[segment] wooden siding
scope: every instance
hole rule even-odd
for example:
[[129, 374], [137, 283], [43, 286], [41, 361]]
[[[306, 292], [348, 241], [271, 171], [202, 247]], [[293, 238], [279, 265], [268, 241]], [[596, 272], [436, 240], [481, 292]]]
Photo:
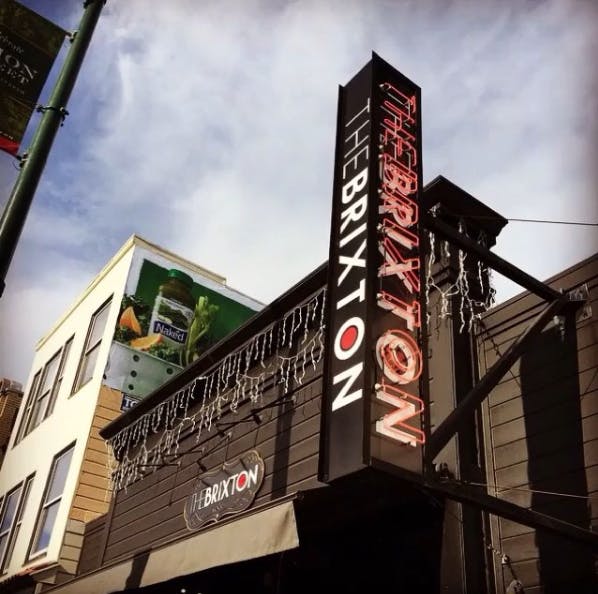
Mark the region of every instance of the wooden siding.
[[106, 526], [107, 515], [103, 515], [89, 522], [85, 526], [84, 539], [80, 555], [78, 570], [79, 574], [85, 573], [97, 569], [100, 565], [103, 551], [104, 533]]
[[119, 391], [102, 386], [100, 392], [84, 456], [78, 483], [69, 517], [83, 522], [87, 522], [107, 512], [110, 500], [110, 488], [108, 466], [108, 453], [105, 441], [99, 436], [98, 430], [121, 414], [120, 410], [122, 395]]
[[[489, 396], [484, 406], [487, 453], [487, 479], [489, 484], [498, 486], [497, 495], [514, 503], [561, 518], [589, 529], [598, 527], [598, 255], [554, 278], [552, 287], [569, 289], [587, 283], [592, 316], [579, 312], [562, 327], [553, 322], [513, 366]], [[587, 551], [556, 537], [504, 519], [492, 518], [493, 547], [509, 556], [510, 565], [501, 565], [498, 556], [496, 565], [497, 591], [504, 591], [514, 578], [521, 580], [526, 592], [581, 591], [590, 591], [595, 559]], [[532, 294], [524, 294], [489, 312], [483, 319], [485, 330], [479, 334], [481, 373], [484, 373], [526, 328], [544, 306], [544, 302]], [[577, 495], [571, 498], [537, 491]]]
[[315, 370], [310, 364], [301, 385], [293, 386], [291, 381], [289, 394], [283, 399], [283, 386], [279, 383], [265, 389], [261, 403], [257, 407], [262, 422], [258, 424], [253, 420], [249, 402], [240, 406], [236, 414], [226, 413], [210, 432], [204, 431], [198, 444], [195, 433], [181, 436], [179, 454], [180, 466], [162, 466], [127, 488], [116, 492], [110, 515], [110, 524], [101, 563], [111, 562], [118, 558], [129, 557], [140, 551], [191, 534], [184, 521], [183, 511], [186, 498], [192, 493], [195, 482], [202, 472], [212, 470], [252, 449], [257, 450], [265, 462], [265, 477], [252, 508], [290, 493], [319, 486], [317, 480], [322, 382], [321, 362]]
[[102, 386], [100, 392], [89, 435], [77, 486], [71, 507], [68, 523], [59, 557], [59, 562], [63, 569], [71, 575], [81, 571], [78, 567], [84, 540], [88, 533], [85, 529], [85, 523], [94, 520], [108, 511], [111, 496], [108, 465], [108, 453], [106, 443], [98, 434], [98, 430], [121, 414], [120, 410], [122, 395], [119, 391]]

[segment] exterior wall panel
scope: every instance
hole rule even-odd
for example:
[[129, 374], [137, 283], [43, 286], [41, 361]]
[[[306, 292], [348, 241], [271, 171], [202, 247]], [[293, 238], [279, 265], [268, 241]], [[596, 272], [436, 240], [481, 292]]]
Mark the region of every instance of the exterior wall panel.
[[104, 542], [104, 532], [106, 524], [106, 514], [92, 521], [88, 522], [85, 526], [84, 539], [79, 561], [78, 573], [84, 573], [93, 570], [100, 566], [100, 560], [103, 542]]
[[[569, 317], [563, 328], [553, 321], [536, 341], [511, 368], [490, 395], [484, 406], [487, 444], [487, 479], [491, 492], [506, 500], [590, 529], [596, 528], [598, 507], [595, 497], [598, 489], [598, 255], [553, 278], [549, 283], [552, 287], [570, 289], [587, 282], [590, 295], [585, 310]], [[504, 519], [492, 518], [492, 546], [508, 556], [511, 565], [496, 563], [497, 591], [504, 591], [515, 577], [522, 581], [526, 592], [555, 591], [554, 587], [567, 587], [569, 591], [588, 592], [595, 586], [594, 560], [588, 551], [574, 545], [563, 546], [558, 538]], [[533, 320], [545, 304], [532, 294], [525, 293], [494, 309], [483, 318], [483, 330], [478, 337], [482, 373], [488, 369]]]
[[[198, 445], [195, 433], [180, 438], [178, 465], [164, 466], [155, 470], [126, 489], [119, 490], [115, 495], [109, 533], [102, 562], [106, 563], [122, 557], [128, 557], [151, 546], [192, 534], [185, 524], [183, 512], [186, 499], [190, 496], [199, 475], [221, 467], [224, 462], [233, 460], [249, 450], [256, 449], [265, 462], [264, 481], [251, 507], [256, 507], [298, 490], [322, 486], [317, 481], [322, 383], [320, 363], [315, 371], [310, 367], [301, 385], [293, 386], [283, 401], [279, 398], [284, 394], [280, 383], [264, 392], [261, 404], [257, 406], [261, 420], [258, 425], [251, 417], [249, 403], [240, 406], [236, 414], [228, 413], [223, 415], [218, 425], [202, 434]], [[231, 438], [227, 439], [217, 431], [230, 432]]]

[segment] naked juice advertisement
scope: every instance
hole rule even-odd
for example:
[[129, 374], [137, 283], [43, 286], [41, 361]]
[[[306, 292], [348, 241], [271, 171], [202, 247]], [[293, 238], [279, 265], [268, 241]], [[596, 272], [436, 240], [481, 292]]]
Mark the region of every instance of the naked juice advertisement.
[[123, 297], [103, 383], [138, 399], [147, 395], [195, 360], [214, 344], [236, 329], [261, 308], [261, 304], [240, 293], [167, 260], [147, 250], [139, 250], [134, 256], [125, 293]]

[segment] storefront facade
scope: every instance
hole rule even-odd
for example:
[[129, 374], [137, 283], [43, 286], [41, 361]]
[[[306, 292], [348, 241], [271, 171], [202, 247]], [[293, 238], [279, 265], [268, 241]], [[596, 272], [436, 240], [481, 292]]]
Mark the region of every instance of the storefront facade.
[[[577, 312], [590, 297], [580, 296], [568, 281], [563, 293], [535, 280], [488, 252], [507, 221], [442, 176], [422, 188], [420, 90], [376, 55], [340, 92], [330, 260], [213, 347], [182, 372], [101, 431], [111, 450], [114, 491], [108, 514], [87, 525], [77, 580], [50, 588], [56, 594], [124, 592], [227, 592], [239, 587], [254, 592], [298, 592], [310, 588], [349, 592], [384, 590], [461, 593], [500, 593], [518, 588], [517, 571], [506, 551], [512, 544], [497, 516], [532, 528], [524, 538], [535, 539], [537, 528], [550, 532], [564, 546], [573, 540], [586, 552], [598, 544], [589, 518], [547, 517], [530, 502], [517, 506], [506, 492], [512, 488], [536, 489], [526, 475], [498, 490], [498, 447], [534, 437], [524, 432], [497, 445], [497, 394], [505, 389], [501, 381], [516, 359], [544, 349], [545, 341], [531, 342], [556, 314], [575, 322]], [[516, 313], [483, 318], [497, 324], [492, 333], [476, 333], [482, 313], [491, 301], [489, 264], [519, 279], [550, 304], [529, 327], [512, 328]], [[504, 332], [515, 333], [495, 361], [487, 357], [492, 339]], [[596, 573], [587, 568], [577, 575], [576, 592], [592, 592]], [[585, 447], [578, 471], [592, 467], [592, 444]], [[574, 495], [588, 501], [593, 491], [590, 479]], [[532, 588], [557, 592], [544, 575]], [[578, 344], [563, 342], [565, 356], [577, 356]], [[516, 561], [545, 562], [534, 556]], [[529, 398], [524, 391], [507, 399]]]
[[[443, 510], [441, 500], [424, 496], [420, 490], [386, 473], [368, 469], [328, 486], [318, 480], [322, 395], [323, 315], [326, 269], [322, 267], [251, 321], [221, 346], [226, 356], [204, 370], [194, 366], [193, 376], [224, 381], [223, 366], [235, 361], [233, 387], [239, 383], [236, 366], [252, 361], [241, 373], [249, 390], [232, 411], [235, 393], [226, 396], [228, 405], [219, 417], [199, 403], [185, 410], [187, 430], [181, 431], [176, 445], [160, 454], [160, 462], [141, 464], [136, 456], [144, 438], [121, 456], [128, 456], [129, 474], [120, 473], [121, 487], [115, 493], [108, 514], [88, 525], [81, 560], [81, 578], [56, 590], [60, 592], [154, 591], [179, 591], [183, 588], [201, 588], [202, 592], [228, 591], [236, 584], [251, 584], [250, 591], [301, 591], [315, 582], [354, 591], [372, 586], [372, 578], [381, 588], [394, 584], [399, 571], [403, 585], [438, 591]], [[178, 402], [180, 409], [191, 376], [184, 372], [179, 388], [161, 395], [163, 407], [141, 409], [133, 409], [102, 433], [124, 440], [123, 430], [131, 436], [160, 415], [168, 426], [168, 404]], [[168, 431], [162, 428], [144, 442], [157, 453]], [[242, 496], [257, 481], [255, 493], [250, 493], [239, 512], [234, 496]], [[252, 461], [263, 465], [263, 477], [253, 472]], [[249, 377], [261, 377], [261, 383], [250, 385]], [[135, 411], [137, 421], [125, 425]]]

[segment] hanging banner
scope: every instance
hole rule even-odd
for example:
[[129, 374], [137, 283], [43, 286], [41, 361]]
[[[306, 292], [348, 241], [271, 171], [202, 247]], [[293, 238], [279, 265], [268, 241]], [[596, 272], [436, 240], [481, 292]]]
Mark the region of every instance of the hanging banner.
[[412, 472], [421, 472], [427, 383], [423, 353], [425, 349], [425, 306], [421, 290], [423, 284], [420, 248], [423, 244], [419, 222], [421, 179], [421, 122], [420, 89], [374, 53], [372, 59], [339, 93], [339, 99], [329, 266], [325, 383], [320, 452], [320, 479], [327, 482], [355, 472], [379, 460]]
[[16, 156], [30, 118], [54, 61], [67, 33], [51, 22], [13, 0], [0, 0], [0, 149]]

